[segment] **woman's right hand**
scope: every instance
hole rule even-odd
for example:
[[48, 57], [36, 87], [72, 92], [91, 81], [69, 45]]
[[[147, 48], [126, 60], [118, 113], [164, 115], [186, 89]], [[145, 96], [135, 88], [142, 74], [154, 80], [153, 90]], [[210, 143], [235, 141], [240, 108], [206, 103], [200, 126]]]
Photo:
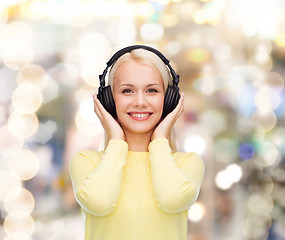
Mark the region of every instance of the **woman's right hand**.
[[102, 125], [110, 138], [111, 139], [120, 139], [125, 140], [125, 136], [123, 131], [120, 125], [119, 124], [107, 110], [106, 110], [98, 99], [96, 94], [93, 95], [94, 106], [94, 110], [98, 117], [101, 122]]

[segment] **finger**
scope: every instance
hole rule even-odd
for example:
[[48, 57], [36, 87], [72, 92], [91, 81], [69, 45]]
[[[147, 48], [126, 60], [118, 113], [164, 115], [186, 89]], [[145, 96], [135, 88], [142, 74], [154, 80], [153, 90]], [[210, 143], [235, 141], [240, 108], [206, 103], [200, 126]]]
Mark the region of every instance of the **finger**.
[[181, 109], [183, 111], [184, 94], [185, 93], [180, 93], [180, 98], [177, 105], [173, 111], [172, 114], [176, 116], [174, 117], [178, 117], [181, 113]]
[[93, 96], [94, 106], [94, 110], [97, 115], [99, 118], [100, 119], [102, 119], [102, 114], [98, 107], [98, 101], [97, 94], [94, 94]]
[[181, 114], [184, 110], [184, 93], [181, 94], [180, 103], [179, 102], [180, 106], [178, 115], [180, 116]]
[[184, 93], [182, 93], [181, 92], [179, 101], [174, 111], [173, 111], [174, 113], [172, 114], [176, 116], [174, 116], [175, 122], [178, 119], [184, 110]]

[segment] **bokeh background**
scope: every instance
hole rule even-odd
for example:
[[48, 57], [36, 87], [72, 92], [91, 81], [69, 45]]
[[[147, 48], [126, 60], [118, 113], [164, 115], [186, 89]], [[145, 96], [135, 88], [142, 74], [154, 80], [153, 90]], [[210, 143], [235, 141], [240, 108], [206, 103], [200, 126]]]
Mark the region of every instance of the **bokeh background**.
[[83, 218], [73, 195], [68, 169], [70, 157], [77, 151], [85, 149], [102, 150], [104, 136], [102, 127], [93, 110], [92, 94], [98, 89], [98, 75], [102, 73], [107, 61], [113, 53], [123, 47], [134, 44], [144, 44], [157, 48], [168, 58], [180, 77], [180, 88], [185, 94], [185, 111], [176, 124], [177, 143], [180, 151], [196, 151], [205, 161], [206, 173], [198, 200], [189, 211], [188, 240], [240, 240], [285, 239], [285, 191], [284, 187], [285, 177], [285, 92], [284, 88], [285, 64], [285, 0], [167, 0], [146, 1], [141, 0], [1, 0], [0, 5], [0, 226], [0, 240], [83, 240], [84, 228]]

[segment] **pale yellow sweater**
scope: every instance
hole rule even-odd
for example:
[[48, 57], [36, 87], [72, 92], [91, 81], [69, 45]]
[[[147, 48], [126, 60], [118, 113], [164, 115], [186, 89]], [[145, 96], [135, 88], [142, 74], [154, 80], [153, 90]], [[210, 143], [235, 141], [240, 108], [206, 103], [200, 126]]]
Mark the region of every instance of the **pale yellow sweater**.
[[196, 153], [172, 153], [167, 138], [157, 138], [150, 143], [148, 152], [136, 152], [128, 151], [128, 144], [122, 140], [110, 140], [105, 152], [83, 151], [75, 154], [70, 163], [70, 174], [76, 199], [81, 207], [85, 217], [85, 240], [185, 240], [187, 232], [188, 209], [197, 199], [204, 174], [204, 163]]

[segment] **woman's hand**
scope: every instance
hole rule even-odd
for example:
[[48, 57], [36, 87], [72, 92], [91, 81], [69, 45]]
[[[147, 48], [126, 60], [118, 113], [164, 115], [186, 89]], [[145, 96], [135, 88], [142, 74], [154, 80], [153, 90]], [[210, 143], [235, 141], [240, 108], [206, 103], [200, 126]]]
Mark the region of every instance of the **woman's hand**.
[[183, 111], [184, 109], [184, 93], [181, 93], [180, 96], [181, 96], [179, 100], [178, 104], [175, 109], [164, 118], [158, 125], [154, 130], [153, 134], [152, 135], [151, 140], [153, 140], [157, 138], [162, 138], [160, 137], [168, 138], [170, 133], [171, 129]]
[[125, 136], [123, 131], [121, 127], [117, 121], [115, 120], [111, 114], [106, 111], [108, 110], [106, 110], [98, 99], [96, 94], [93, 95], [94, 106], [94, 110], [98, 117], [101, 122], [101, 123], [108, 135], [109, 135], [110, 139], [120, 139], [125, 140]]

